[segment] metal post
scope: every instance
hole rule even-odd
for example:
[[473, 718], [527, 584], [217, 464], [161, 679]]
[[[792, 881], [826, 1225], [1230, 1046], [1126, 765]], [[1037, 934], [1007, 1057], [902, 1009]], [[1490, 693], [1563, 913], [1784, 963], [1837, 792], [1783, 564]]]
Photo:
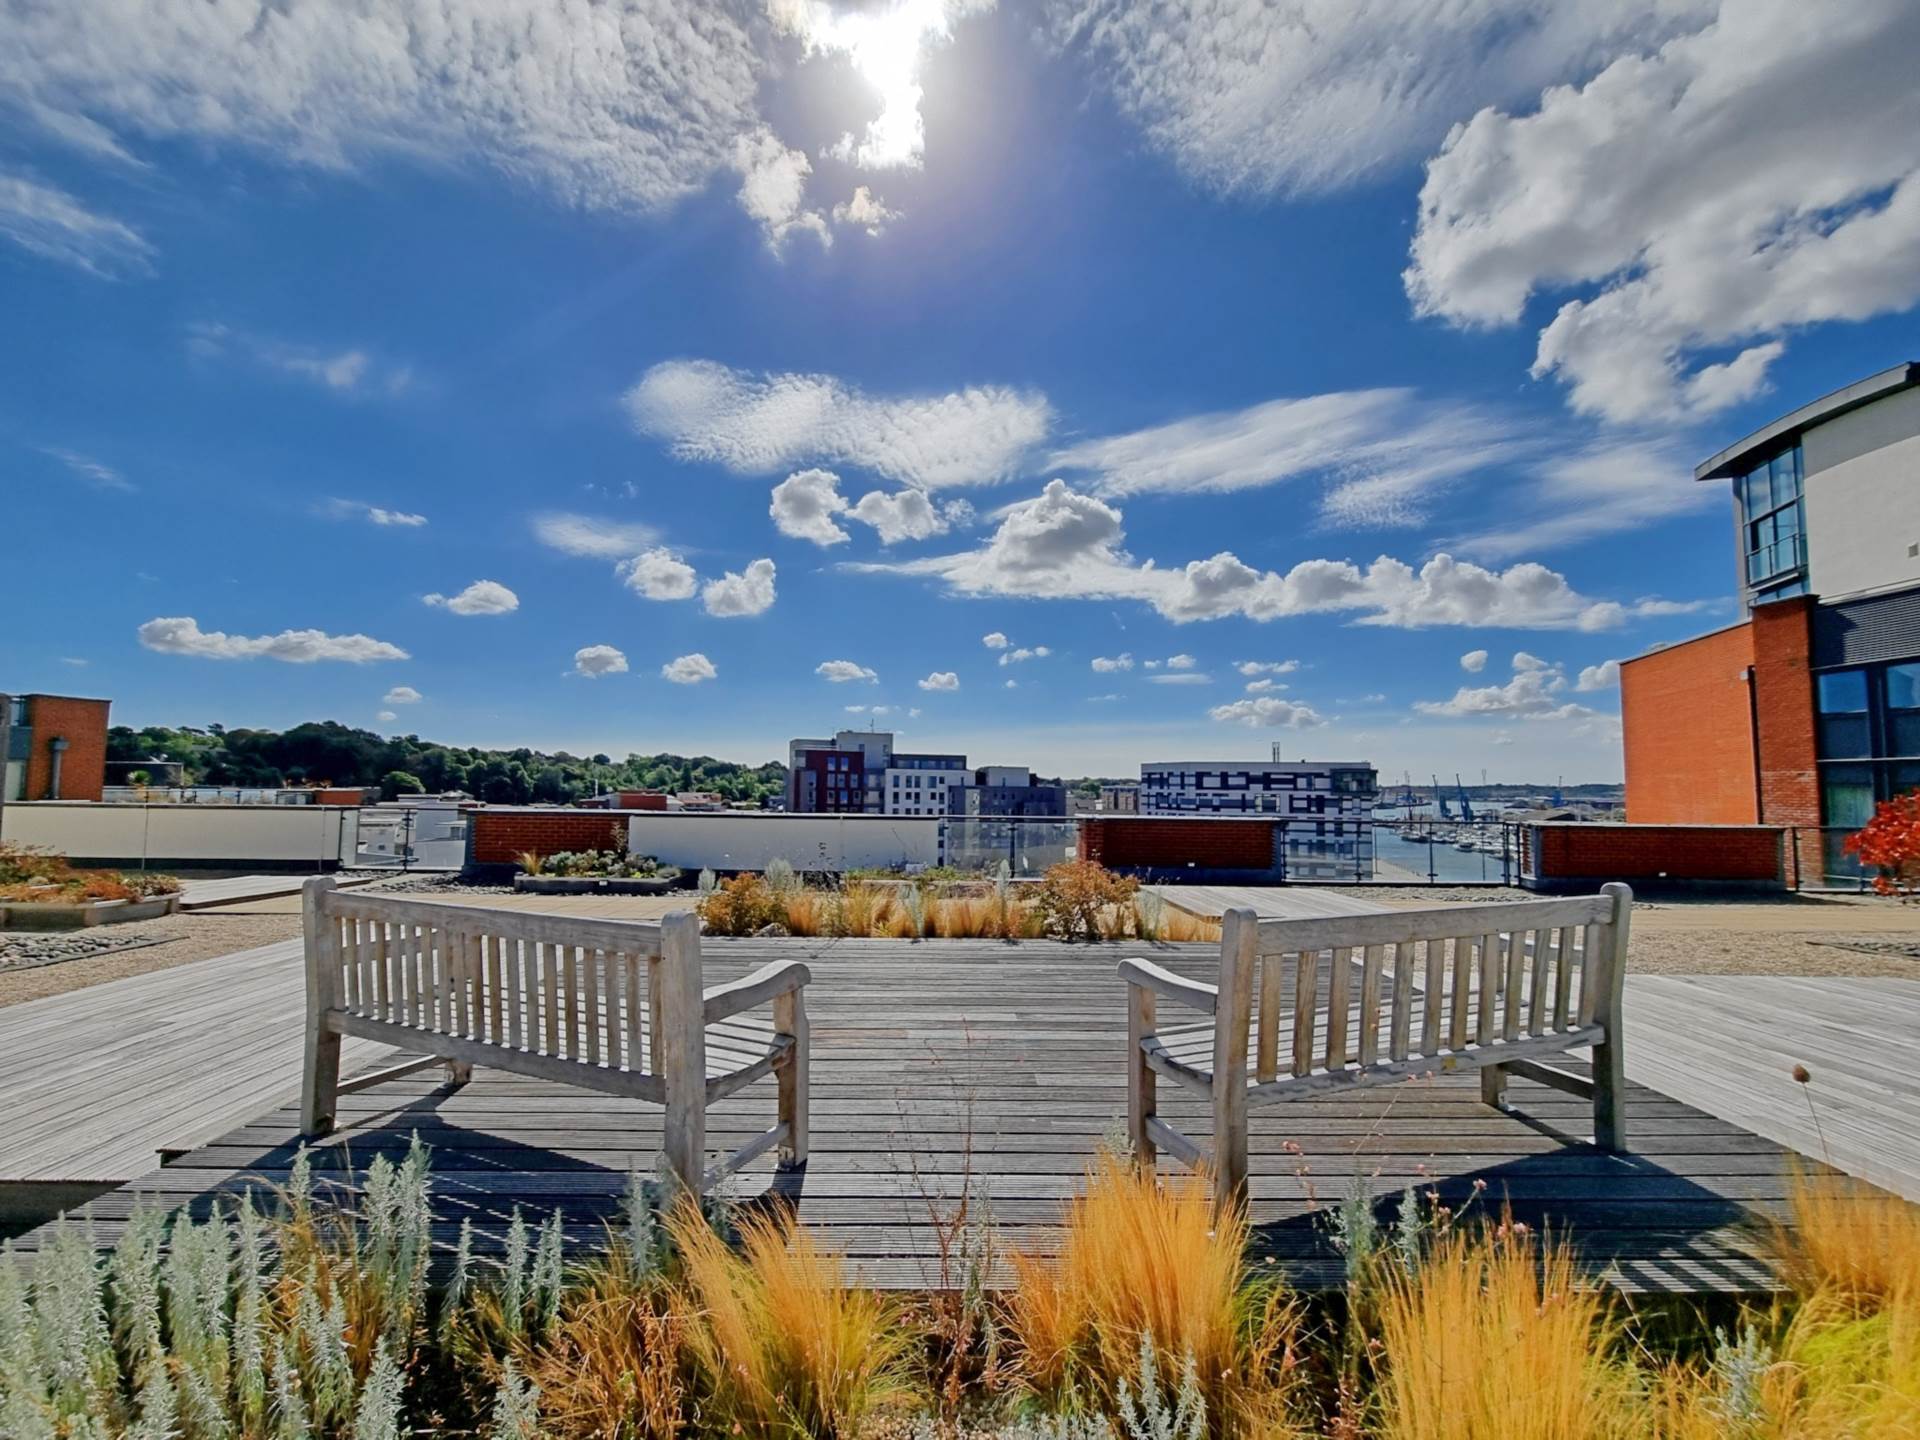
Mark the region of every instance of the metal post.
[[403, 810], [402, 863], [402, 870], [404, 874], [410, 869], [411, 851], [411, 837], [415, 812], [411, 806]]
[[7, 777], [11, 746], [12, 696], [0, 691], [0, 835], [4, 835], [4, 809], [7, 796]]

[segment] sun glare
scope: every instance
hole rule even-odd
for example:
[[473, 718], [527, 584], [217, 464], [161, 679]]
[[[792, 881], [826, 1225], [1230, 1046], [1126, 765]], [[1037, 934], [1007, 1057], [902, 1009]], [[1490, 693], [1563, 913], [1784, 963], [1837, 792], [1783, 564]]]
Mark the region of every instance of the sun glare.
[[849, 131], [829, 151], [837, 158], [866, 169], [919, 166], [924, 148], [921, 70], [930, 45], [950, 37], [953, 18], [975, 7], [946, 0], [903, 0], [871, 10], [841, 11], [821, 0], [782, 0], [773, 7], [776, 23], [801, 37], [810, 53], [844, 55], [880, 98], [880, 110], [858, 138]]

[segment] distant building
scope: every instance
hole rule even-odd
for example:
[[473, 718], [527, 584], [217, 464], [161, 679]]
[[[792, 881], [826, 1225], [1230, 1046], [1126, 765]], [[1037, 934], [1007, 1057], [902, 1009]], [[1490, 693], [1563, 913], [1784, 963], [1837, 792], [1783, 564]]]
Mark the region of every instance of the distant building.
[[582, 806], [613, 809], [662, 811], [675, 807], [673, 798], [661, 791], [640, 789], [611, 791], [579, 801]]
[[1747, 613], [1730, 626], [1622, 662], [1620, 676], [1626, 776], [1626, 818], [1630, 823], [1804, 826], [1796, 872], [1847, 879], [1857, 871], [1842, 845], [1883, 800], [1920, 788], [1920, 484], [1920, 364], [1907, 362], [1808, 403], [1699, 464], [1694, 480], [1729, 484], [1735, 546], [1735, 590]]
[[977, 818], [1065, 818], [1068, 813], [1067, 789], [1061, 781], [1037, 782], [1028, 768], [1010, 766], [985, 766], [972, 771], [971, 783], [948, 791], [948, 814]]
[[104, 782], [110, 700], [34, 694], [13, 696], [3, 779], [5, 800], [53, 800], [101, 801]]
[[1140, 810], [1140, 786], [1136, 784], [1104, 784], [1100, 787], [1098, 807], [1101, 814], [1137, 814]]
[[1036, 783], [1025, 767], [997, 766], [969, 768], [965, 754], [896, 751], [892, 732], [844, 729], [830, 739], [799, 738], [790, 742], [786, 808], [795, 813], [845, 813], [927, 817], [954, 815], [999, 816], [1065, 816], [1065, 787]]
[[1141, 815], [1246, 817], [1263, 816], [1284, 821], [1284, 872], [1291, 876], [1371, 874], [1373, 854], [1371, 810], [1379, 792], [1376, 769], [1362, 762], [1288, 762], [1277, 759], [1270, 762], [1244, 761], [1143, 762], [1137, 805]]

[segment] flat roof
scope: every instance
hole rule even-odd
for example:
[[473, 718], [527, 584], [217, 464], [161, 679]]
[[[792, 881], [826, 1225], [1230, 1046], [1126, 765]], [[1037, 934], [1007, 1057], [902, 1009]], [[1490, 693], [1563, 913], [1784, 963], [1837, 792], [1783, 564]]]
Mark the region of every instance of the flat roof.
[[1234, 759], [1230, 760], [1208, 759], [1177, 761], [1142, 762], [1141, 769], [1190, 769], [1194, 768], [1221, 769], [1376, 769], [1372, 763], [1361, 761], [1279, 761], [1268, 759]]
[[1735, 443], [1696, 466], [1695, 481], [1729, 478], [1750, 468], [1761, 456], [1804, 431], [1900, 390], [1920, 384], [1920, 362], [1905, 362], [1846, 386], [1797, 409]]

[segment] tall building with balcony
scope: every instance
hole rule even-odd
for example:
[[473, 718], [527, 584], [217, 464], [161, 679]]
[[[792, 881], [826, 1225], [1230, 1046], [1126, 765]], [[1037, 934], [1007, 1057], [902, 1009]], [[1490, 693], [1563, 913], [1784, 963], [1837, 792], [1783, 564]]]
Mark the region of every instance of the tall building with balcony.
[[57, 800], [101, 801], [105, 774], [109, 700], [32, 693], [10, 697], [10, 719], [0, 797], [12, 801]]
[[1742, 619], [1730, 626], [1621, 663], [1628, 821], [1642, 823], [1766, 824], [1799, 827], [1789, 863], [1803, 881], [1852, 878], [1842, 842], [1885, 799], [1920, 787], [1920, 364], [1906, 362], [1803, 405], [1699, 464], [1695, 481], [1729, 486]]

